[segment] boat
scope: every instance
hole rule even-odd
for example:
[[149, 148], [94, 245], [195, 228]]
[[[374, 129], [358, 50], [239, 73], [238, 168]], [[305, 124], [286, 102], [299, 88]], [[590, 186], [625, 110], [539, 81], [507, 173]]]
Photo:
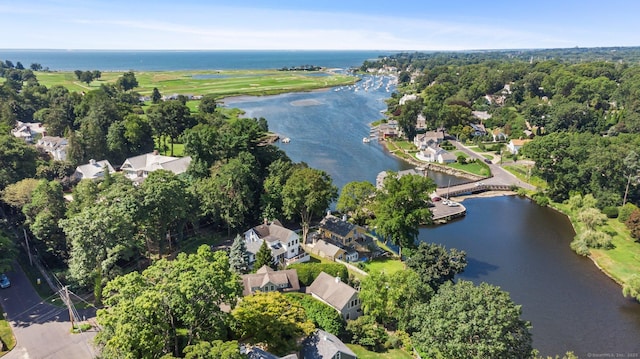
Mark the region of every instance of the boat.
[[283, 138], [281, 142], [284, 143], [290, 143], [290, 141], [291, 141], [289, 137], [284, 137], [286, 138]]
[[370, 142], [370, 138], [368, 137], [363, 137], [362, 142], [364, 143], [368, 143]]

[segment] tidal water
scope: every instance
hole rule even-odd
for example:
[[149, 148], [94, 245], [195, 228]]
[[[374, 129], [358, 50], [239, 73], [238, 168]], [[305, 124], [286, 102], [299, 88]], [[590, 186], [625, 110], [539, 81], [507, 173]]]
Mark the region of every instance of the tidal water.
[[[339, 189], [351, 181], [368, 181], [375, 184], [376, 175], [382, 171], [398, 171], [415, 167], [394, 157], [375, 138], [368, 143], [363, 143], [363, 138], [368, 138], [370, 134], [370, 123], [384, 117], [380, 112], [386, 110], [386, 100], [395, 89], [392, 76], [365, 76], [356, 86], [345, 86], [319, 91], [285, 94], [261, 97], [247, 96], [224, 99], [224, 106], [243, 109], [247, 117], [263, 117], [267, 119], [270, 130], [290, 139], [290, 143], [277, 143], [295, 163], [303, 161], [313, 167], [328, 172]], [[441, 186], [453, 185], [463, 182], [464, 179], [431, 171], [428, 175]]]
[[523, 318], [532, 322], [533, 345], [544, 355], [563, 354], [567, 351], [573, 351], [581, 358], [597, 357], [626, 358], [640, 356], [640, 304], [635, 300], [624, 298], [621, 293], [621, 287], [599, 270], [589, 259], [576, 255], [568, 246], [575, 233], [567, 217], [549, 208], [539, 206], [526, 199], [508, 196], [502, 197], [469, 199], [463, 202], [468, 211], [467, 216], [449, 224], [421, 229], [419, 236], [420, 241], [440, 243], [449, 248], [456, 248], [467, 251], [468, 267], [459, 278], [479, 283], [486, 282], [496, 285], [509, 292], [513, 301], [522, 306]]

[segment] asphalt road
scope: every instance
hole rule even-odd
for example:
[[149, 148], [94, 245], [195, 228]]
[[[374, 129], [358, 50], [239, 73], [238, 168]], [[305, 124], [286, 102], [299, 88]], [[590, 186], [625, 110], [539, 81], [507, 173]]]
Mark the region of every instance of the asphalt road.
[[[71, 334], [71, 325], [66, 307], [55, 306], [42, 301], [19, 265], [15, 264], [14, 270], [6, 273], [11, 281], [11, 287], [6, 289], [0, 289], [0, 303], [4, 309], [5, 315], [10, 323], [17, 341], [17, 346], [2, 359], [42, 359], [46, 358], [61, 359], [81, 359], [94, 358], [97, 352], [92, 345], [93, 339], [96, 334], [95, 330], [79, 334]], [[88, 320], [93, 320], [91, 311], [84, 313]], [[55, 299], [60, 304], [60, 298]]]

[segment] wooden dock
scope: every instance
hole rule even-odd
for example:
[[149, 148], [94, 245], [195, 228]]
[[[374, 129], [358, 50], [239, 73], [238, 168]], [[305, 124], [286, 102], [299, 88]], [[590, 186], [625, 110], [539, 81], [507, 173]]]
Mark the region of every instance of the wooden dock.
[[439, 201], [433, 202], [435, 206], [430, 208], [430, 209], [433, 214], [432, 218], [434, 223], [445, 223], [453, 219], [467, 215], [466, 214], [466, 207], [460, 203], [452, 201], [450, 201], [457, 204], [455, 205], [449, 205], [445, 204], [446, 200]]

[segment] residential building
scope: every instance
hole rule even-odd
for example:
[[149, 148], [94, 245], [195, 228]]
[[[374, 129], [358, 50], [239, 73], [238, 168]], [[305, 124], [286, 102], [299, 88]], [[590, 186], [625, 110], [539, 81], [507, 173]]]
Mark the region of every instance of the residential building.
[[423, 161], [444, 164], [456, 162], [456, 157], [452, 154], [442, 148], [438, 146], [429, 146], [417, 153], [416, 156], [418, 159]]
[[333, 261], [342, 260], [346, 260], [346, 255], [347, 251], [337, 245], [324, 240], [323, 239], [319, 239], [312, 244], [307, 246], [307, 250], [314, 254], [319, 256], [325, 258], [329, 259]]
[[270, 223], [266, 222], [250, 229], [244, 233], [247, 250], [249, 254], [249, 263], [252, 264], [256, 259], [256, 255], [263, 242], [266, 241], [269, 248], [276, 263], [288, 264], [296, 262], [304, 262], [309, 260], [309, 256], [300, 247], [300, 240], [298, 234], [291, 230], [284, 227], [277, 219]]
[[487, 131], [485, 127], [482, 123], [477, 124], [471, 123], [470, 126], [472, 127], [473, 131], [471, 135], [474, 136], [483, 136], [487, 135]]
[[334, 335], [322, 330], [318, 329], [303, 341], [302, 358], [307, 359], [357, 359], [357, 355], [350, 349], [338, 338]]
[[[414, 169], [404, 170], [396, 172], [395, 174], [399, 177], [401, 177], [405, 175], [415, 175], [426, 176], [425, 170], [420, 168], [416, 168]], [[379, 172], [376, 178], [376, 188], [378, 189], [382, 189], [384, 185], [384, 181], [386, 177], [387, 177], [389, 173], [393, 173], [395, 172], [387, 171], [381, 171], [383, 172]]]
[[319, 231], [322, 237], [340, 243], [345, 246], [351, 246], [355, 241], [364, 237], [367, 230], [360, 226], [347, 222], [345, 217], [341, 219], [332, 215], [329, 211], [326, 216], [322, 220], [319, 225]]
[[108, 160], [96, 161], [92, 159], [88, 164], [81, 165], [77, 167], [73, 175], [73, 177], [79, 180], [86, 179], [95, 179], [104, 177], [106, 168], [110, 174], [116, 172]]
[[307, 292], [317, 299], [325, 303], [338, 311], [342, 315], [345, 320], [352, 320], [357, 318], [362, 315], [361, 304], [357, 291], [346, 283], [342, 282], [339, 277], [334, 277], [322, 271], [311, 285], [307, 288]]
[[507, 149], [513, 154], [517, 154], [524, 144], [531, 141], [530, 139], [511, 139], [507, 145]]
[[264, 292], [279, 291], [284, 292], [295, 291], [299, 291], [300, 287], [297, 272], [295, 269], [275, 271], [266, 265], [265, 265], [256, 272], [257, 273], [242, 275], [243, 288], [243, 295], [246, 296], [254, 293], [257, 291]]
[[497, 128], [499, 127], [495, 128], [492, 131], [493, 142], [502, 141], [506, 140], [508, 136], [504, 133], [502, 128]]
[[186, 172], [187, 169], [191, 161], [191, 157], [180, 157], [182, 158], [159, 155], [158, 151], [153, 151], [153, 152], [129, 158], [127, 158], [120, 168], [126, 177], [132, 180], [142, 180], [148, 176], [148, 174], [154, 171], [162, 169], [170, 171], [177, 175]]
[[403, 105], [405, 105], [407, 101], [414, 101], [418, 99], [418, 96], [415, 94], [404, 94], [400, 99], [398, 103], [402, 106]]
[[36, 144], [36, 147], [50, 154], [54, 160], [65, 161], [67, 156], [66, 150], [68, 145], [67, 139], [59, 137], [53, 136], [44, 136], [38, 140]]
[[389, 120], [388, 122], [379, 124], [377, 127], [378, 131], [378, 139], [394, 138], [399, 136], [399, 132], [398, 123], [396, 120]]
[[444, 132], [439, 130], [437, 131], [428, 131], [423, 134], [419, 134], [415, 136], [413, 142], [418, 150], [422, 150], [430, 146], [437, 146], [441, 144], [444, 140]]
[[12, 129], [11, 132], [15, 137], [23, 139], [26, 143], [33, 143], [33, 141], [36, 136], [45, 132], [44, 128], [41, 123], [36, 122], [34, 123], [29, 123], [25, 122], [17, 121], [15, 128]]

